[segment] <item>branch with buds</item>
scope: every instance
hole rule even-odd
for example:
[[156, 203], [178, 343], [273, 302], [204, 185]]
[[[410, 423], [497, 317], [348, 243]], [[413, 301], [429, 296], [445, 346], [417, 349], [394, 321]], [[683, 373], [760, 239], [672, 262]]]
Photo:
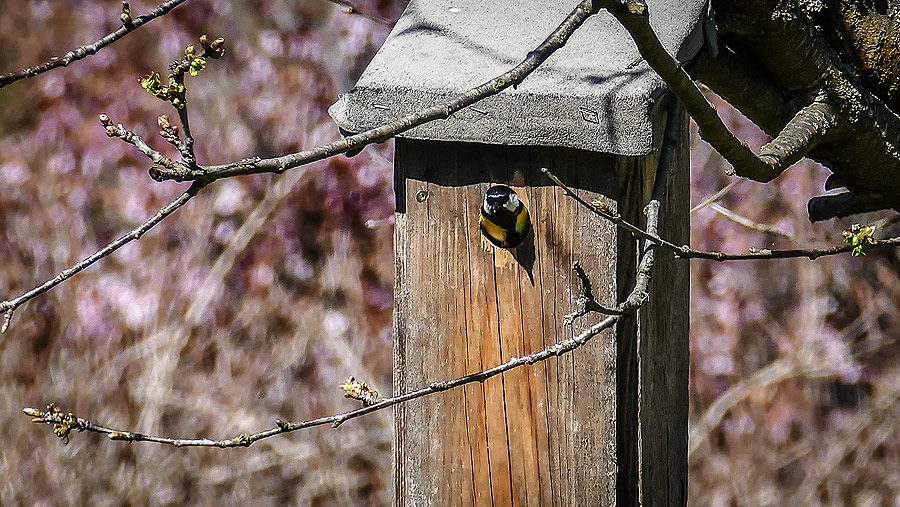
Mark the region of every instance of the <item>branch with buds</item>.
[[120, 15], [122, 26], [92, 44], [85, 45], [68, 52], [60, 58], [54, 58], [44, 63], [30, 67], [18, 72], [13, 72], [0, 76], [0, 88], [22, 79], [30, 78], [51, 70], [68, 65], [96, 53], [102, 49], [119, 40], [150, 21], [167, 14], [173, 9], [187, 0], [169, 0], [162, 3], [142, 16], [133, 17], [128, 2], [122, 2], [122, 7]]

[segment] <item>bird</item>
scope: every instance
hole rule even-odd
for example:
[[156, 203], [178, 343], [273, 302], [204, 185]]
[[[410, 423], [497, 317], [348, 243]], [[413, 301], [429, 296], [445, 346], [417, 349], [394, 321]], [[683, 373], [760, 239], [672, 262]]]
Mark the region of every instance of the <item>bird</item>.
[[522, 243], [529, 233], [531, 226], [528, 210], [511, 188], [505, 185], [494, 185], [489, 188], [485, 195], [480, 211], [480, 228], [485, 237], [494, 245], [501, 248], [512, 249]]

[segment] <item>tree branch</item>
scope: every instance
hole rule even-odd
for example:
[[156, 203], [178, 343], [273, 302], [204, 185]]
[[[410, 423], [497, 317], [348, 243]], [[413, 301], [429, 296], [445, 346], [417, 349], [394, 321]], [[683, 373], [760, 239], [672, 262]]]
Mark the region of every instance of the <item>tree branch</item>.
[[[106, 130], [108, 137], [116, 137], [136, 147], [139, 151], [150, 159], [153, 163], [167, 167], [178, 167], [182, 165], [152, 148], [137, 134], [132, 131], [125, 129], [122, 124], [114, 125], [110, 117], [104, 113], [100, 115], [99, 119], [100, 123]], [[166, 139], [174, 144], [181, 141], [171, 137]], [[166, 117], [166, 123], [168, 126], [168, 121]]]
[[[772, 6], [766, 2], [723, 1], [718, 2], [716, 21], [719, 34], [725, 36], [729, 48], [737, 50], [737, 56], [723, 50], [714, 63], [702, 56], [695, 67], [699, 77], [771, 135], [776, 135], [788, 121], [787, 115], [797, 113], [802, 105], [810, 105], [810, 96], [827, 97], [836, 107], [839, 120], [830, 142], [820, 142], [805, 155], [818, 161], [832, 170], [852, 193], [837, 199], [826, 195], [809, 203], [811, 221], [888, 208], [899, 209], [898, 195], [900, 167], [900, 119], [884, 100], [870, 91], [867, 77], [848, 65], [844, 57], [835, 50], [834, 38], [839, 33], [816, 25], [803, 3], [791, 2], [777, 8], [780, 15], [772, 16]], [[884, 41], [876, 36], [873, 41]]]
[[578, 5], [552, 33], [519, 64], [505, 73], [463, 93], [444, 103], [405, 116], [389, 124], [338, 140], [330, 144], [299, 152], [269, 159], [253, 158], [227, 164], [186, 169], [154, 168], [151, 175], [154, 179], [183, 181], [194, 180], [209, 182], [233, 176], [263, 173], [282, 173], [287, 170], [339, 154], [359, 149], [369, 144], [380, 142], [422, 124], [438, 119], [443, 119], [460, 110], [509, 87], [517, 85], [557, 50], [564, 46], [569, 37], [593, 14], [591, 0], [582, 0]]
[[547, 168], [540, 169], [558, 186], [564, 190], [564, 195], [569, 196], [577, 202], [597, 215], [611, 222], [640, 239], [644, 239], [653, 243], [662, 245], [674, 250], [678, 250], [682, 248], [664, 239], [649, 233], [630, 223], [621, 218], [618, 214], [612, 213], [602, 206], [596, 206], [584, 200], [580, 197], [569, 187], [556, 176]]
[[833, 136], [839, 124], [833, 107], [822, 97], [803, 109], [787, 125], [773, 142], [763, 147], [758, 157], [744, 142], [733, 135], [722, 122], [713, 106], [708, 102], [699, 88], [677, 60], [668, 54], [649, 23], [649, 13], [643, 0], [627, 0], [620, 2], [610, 2], [607, 8], [629, 32], [643, 57], [666, 83], [698, 125], [702, 137], [714, 147], [733, 167], [736, 174], [758, 181], [767, 182], [780, 175], [783, 170], [807, 154], [812, 148]]
[[[809, 248], [778, 250], [762, 249], [753, 249], [746, 253], [729, 253], [714, 251], [695, 250], [686, 245], [677, 245], [657, 235], [655, 231], [651, 234], [649, 230], [643, 231], [620, 217], [585, 201], [579, 197], [567, 186], [547, 169], [541, 169], [552, 181], [563, 189], [567, 195], [571, 196], [580, 204], [598, 215], [612, 222], [621, 228], [648, 242], [672, 250], [676, 258], [687, 259], [706, 259], [718, 261], [753, 260], [791, 258], [800, 258], [804, 257], [813, 260], [822, 257], [852, 252], [858, 247], [852, 245], [841, 245], [825, 248]], [[900, 236], [881, 240], [873, 240], [868, 248], [875, 248], [893, 246], [900, 246]], [[649, 216], [652, 209], [649, 203], [646, 211]]]
[[580, 263], [576, 260], [571, 267], [580, 281], [582, 286], [582, 293], [575, 299], [576, 310], [564, 317], [563, 325], [571, 325], [575, 319], [588, 314], [594, 312], [606, 315], [621, 315], [624, 313], [616, 308], [608, 308], [597, 302], [593, 293], [592, 283]]
[[206, 438], [173, 438], [113, 429], [70, 414], [64, 414], [51, 406], [45, 411], [29, 408], [22, 409], [24, 413], [33, 417], [32, 422], [52, 425], [56, 428], [68, 427], [69, 431], [74, 430], [108, 434], [110, 439], [133, 442], [144, 441], [172, 445], [178, 447], [246, 447], [260, 440], [281, 434], [327, 424], [335, 428], [348, 420], [431, 394], [476, 382], [483, 382], [490, 378], [517, 367], [538, 362], [554, 356], [558, 356], [576, 349], [604, 330], [613, 326], [621, 317], [617, 315], [608, 317], [576, 336], [553, 345], [535, 353], [520, 357], [514, 357], [503, 363], [483, 371], [442, 382], [435, 382], [426, 387], [401, 395], [382, 399], [362, 408], [339, 414], [298, 422], [287, 422], [276, 419], [274, 428], [250, 434], [243, 434], [230, 438], [218, 440]]
[[734, 179], [727, 185], [714, 193], [707, 196], [699, 203], [690, 210], [690, 215], [692, 216], [700, 211], [704, 208], [713, 204], [729, 193], [739, 184], [745, 180], [738, 179]]
[[[692, 259], [706, 259], [718, 261], [753, 260], [795, 258], [807, 258], [812, 261], [822, 257], [852, 252], [855, 247], [851, 245], [840, 245], [821, 249], [813, 248], [791, 249], [780, 250], [754, 249], [746, 253], [728, 253], [713, 251], [707, 251], [695, 250], [684, 247], [675, 252], [677, 258]], [[900, 236], [876, 241], [869, 248], [900, 246]]]
[[807, 204], [810, 221], [814, 222], [836, 217], [845, 217], [850, 215], [883, 209], [896, 207], [898, 203], [896, 195], [892, 193], [882, 194], [856, 194], [849, 191], [814, 197]]
[[811, 104], [801, 109], [787, 124], [772, 141], [762, 146], [759, 151], [758, 157], [772, 167], [786, 168], [803, 158], [814, 147], [825, 142], [832, 140], [841, 132], [838, 108], [824, 97], [819, 97]]
[[[731, 43], [722, 47], [715, 58], [711, 57], [708, 51], [701, 51], [689, 67], [689, 72], [697, 79], [731, 104], [742, 104], [740, 111], [766, 132], [774, 134], [786, 125], [793, 113], [787, 100], [772, 77], [761, 70], [762, 66], [755, 54], [750, 49], [735, 43]], [[750, 99], [740, 100], [746, 97]]]
[[55, 277], [15, 298], [0, 302], [0, 312], [5, 312], [4, 322], [0, 328], [0, 333], [5, 332], [8, 328], [14, 311], [24, 303], [46, 292], [130, 242], [138, 239], [145, 233], [168, 216], [183, 206], [203, 188], [206, 184], [202, 182], [196, 182], [177, 198], [162, 208], [155, 214], [138, 227], [121, 236], [82, 261], [61, 272]]
[[22, 79], [33, 77], [40, 74], [61, 66], [67, 66], [71, 63], [97, 53], [101, 49], [124, 37], [141, 26], [153, 20], [166, 14], [187, 0], [167, 0], [145, 14], [136, 18], [131, 18], [131, 23], [126, 23], [94, 43], [82, 46], [65, 54], [62, 58], [54, 58], [47, 62], [16, 72], [10, 73], [0, 76], [0, 88]]
[[769, 225], [756, 222], [734, 212], [717, 203], [711, 203], [710, 208], [732, 221], [745, 227], [765, 233], [780, 236], [788, 239], [794, 241], [794, 237], [779, 228]]

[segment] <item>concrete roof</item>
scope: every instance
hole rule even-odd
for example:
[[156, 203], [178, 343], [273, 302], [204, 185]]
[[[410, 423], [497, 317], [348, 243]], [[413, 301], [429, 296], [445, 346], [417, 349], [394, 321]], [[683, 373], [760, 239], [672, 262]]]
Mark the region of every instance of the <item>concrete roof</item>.
[[[653, 121], [666, 86], [640, 57], [631, 38], [607, 11], [602, 11], [588, 19], [564, 47], [554, 54], [516, 89], [511, 88], [460, 111], [449, 118], [417, 127], [399, 136], [419, 139], [476, 142], [493, 144], [562, 146], [623, 155], [644, 155], [654, 150], [660, 139], [654, 139]], [[353, 89], [342, 95], [328, 111], [340, 127], [346, 131], [359, 132], [385, 124], [401, 116], [442, 102], [515, 66], [551, 32], [577, 4], [577, 0], [412, 0], [389, 36]], [[684, 62], [696, 55], [703, 43], [700, 19], [705, 7], [705, 0], [647, 0], [651, 23], [667, 50]]]

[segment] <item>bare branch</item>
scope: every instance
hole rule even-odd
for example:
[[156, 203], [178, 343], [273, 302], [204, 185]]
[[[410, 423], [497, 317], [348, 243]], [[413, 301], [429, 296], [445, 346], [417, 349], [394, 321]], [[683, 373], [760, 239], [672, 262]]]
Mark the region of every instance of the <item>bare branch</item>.
[[723, 188], [708, 196], [690, 210], [690, 215], [692, 216], [700, 211], [704, 208], [716, 202], [729, 193], [741, 182], [746, 180], [735, 179]]
[[773, 226], [756, 222], [748, 218], [734, 212], [717, 203], [713, 203], [709, 205], [713, 210], [734, 222], [747, 228], [770, 234], [780, 236], [788, 239], [794, 241], [793, 236]]
[[54, 58], [47, 62], [19, 71], [0, 76], [0, 88], [19, 80], [35, 76], [61, 66], [66, 66], [74, 62], [96, 53], [103, 48], [122, 38], [143, 25], [166, 14], [187, 0], [169, 0], [162, 3], [142, 16], [131, 18], [131, 22], [124, 24], [114, 31], [94, 43], [82, 46], [65, 54], [62, 58]]
[[[718, 261], [753, 260], [790, 258], [806, 258], [813, 260], [822, 257], [853, 252], [856, 247], [852, 245], [839, 245], [826, 248], [808, 248], [779, 250], [761, 249], [753, 249], [746, 253], [729, 253], [714, 251], [695, 250], [686, 245], [679, 246], [653, 233], [642, 230], [618, 216], [595, 206], [578, 197], [573, 191], [544, 167], [543, 171], [559, 186], [564, 189], [567, 195], [571, 196], [583, 206], [636, 236], [658, 246], [672, 250], [677, 258], [686, 259], [706, 259]], [[900, 246], [900, 236], [886, 239], [874, 240], [868, 248], [875, 248], [893, 246]], [[648, 217], [651, 210], [648, 205]]]
[[[742, 254], [695, 250], [684, 247], [675, 252], [677, 257], [689, 259], [696, 258], [720, 261], [750, 260], [794, 258], [806, 258], [813, 260], [822, 257], [852, 252], [855, 247], [851, 245], [840, 245], [832, 247], [819, 249], [812, 248], [777, 250], [761, 249], [755, 249]], [[870, 246], [870, 248], [893, 246], [900, 246], [900, 236], [882, 240], [876, 240]]]
[[175, 180], [179, 181], [200, 180], [207, 182], [233, 176], [264, 173], [282, 173], [286, 170], [343, 153], [359, 149], [369, 144], [380, 142], [424, 123], [438, 119], [443, 119], [460, 110], [509, 87], [517, 85], [557, 50], [563, 46], [569, 38], [593, 13], [591, 0], [582, 0], [578, 5], [554, 31], [518, 65], [505, 73], [457, 96], [445, 103], [407, 115], [391, 123], [313, 149], [269, 159], [253, 158], [222, 165], [200, 167], [190, 170], [162, 168], [156, 168], [151, 176], [158, 180]]
[[801, 109], [785, 126], [773, 140], [760, 148], [758, 157], [772, 167], [784, 169], [803, 158], [813, 147], [833, 139], [840, 131], [840, 122], [838, 116], [838, 108], [824, 96], [818, 98], [811, 104]]
[[572, 267], [573, 271], [575, 272], [581, 282], [582, 288], [582, 293], [575, 299], [576, 310], [564, 317], [563, 324], [570, 325], [575, 319], [592, 312], [608, 315], [622, 315], [623, 312], [615, 308], [608, 308], [596, 301], [590, 280], [583, 268], [578, 261], [574, 261]]
[[565, 195], [572, 197], [575, 201], [593, 212], [593, 213], [606, 219], [640, 239], [647, 240], [656, 244], [660, 244], [674, 250], [678, 250], [682, 248], [659, 237], [648, 233], [642, 230], [636, 226], [626, 221], [616, 214], [611, 212], [603, 207], [593, 205], [584, 200], [580, 197], [569, 187], [556, 176], [546, 168], [541, 169], [554, 183], [565, 191]]
[[663, 79], [698, 125], [703, 138], [729, 161], [738, 175], [762, 182], [768, 182], [780, 175], [783, 170], [807, 154], [809, 150], [834, 136], [839, 125], [835, 106], [829, 103], [825, 97], [819, 97], [810, 105], [800, 111], [773, 141], [762, 148], [758, 157], [744, 142], [737, 138], [729, 131], [697, 85], [677, 60], [668, 54], [649, 24], [649, 13], [643, 1], [629, 0], [624, 2], [607, 2], [607, 8], [630, 33], [644, 59]]
[[[109, 137], [117, 137], [128, 143], [133, 145], [143, 154], [156, 164], [162, 165], [166, 167], [179, 167], [181, 164], [163, 155], [149, 146], [140, 136], [133, 132], [124, 128], [122, 124], [114, 125], [110, 117], [104, 113], [100, 115], [99, 119], [100, 123], [105, 129]], [[166, 117], [161, 115], [160, 121], [162, 124], [162, 119]], [[168, 126], [168, 121], [166, 118], [166, 123]]]
[[153, 227], [185, 204], [201, 190], [206, 184], [202, 182], [196, 182], [177, 198], [159, 210], [151, 217], [138, 227], [126, 233], [80, 262], [61, 272], [55, 277], [15, 298], [0, 302], [0, 311], [5, 312], [4, 324], [2, 328], [3, 333], [8, 328], [13, 312], [24, 303], [46, 292], [83, 270], [112, 253], [121, 247], [139, 238]]
[[896, 194], [890, 192], [882, 194], [858, 194], [848, 191], [835, 194], [813, 197], [807, 204], [810, 221], [814, 222], [836, 217], [843, 217], [855, 214], [895, 207], [897, 206]]
[[427, 387], [401, 395], [382, 399], [370, 405], [344, 413], [293, 423], [276, 419], [276, 427], [251, 434], [242, 434], [229, 439], [189, 438], [173, 438], [113, 429], [70, 414], [64, 414], [50, 407], [45, 411], [29, 408], [22, 409], [24, 413], [33, 417], [32, 422], [48, 424], [58, 428], [68, 426], [70, 430], [84, 431], [107, 434], [110, 439], [134, 442], [143, 441], [172, 445], [178, 447], [246, 447], [257, 441], [277, 435], [317, 426], [328, 425], [335, 428], [348, 420], [431, 394], [472, 383], [481, 382], [514, 368], [564, 354], [582, 346], [599, 333], [613, 326], [621, 317], [617, 315], [608, 317], [576, 336], [548, 347], [542, 350], [525, 356], [512, 358], [501, 364], [480, 372], [460, 377], [449, 381], [432, 383]]

